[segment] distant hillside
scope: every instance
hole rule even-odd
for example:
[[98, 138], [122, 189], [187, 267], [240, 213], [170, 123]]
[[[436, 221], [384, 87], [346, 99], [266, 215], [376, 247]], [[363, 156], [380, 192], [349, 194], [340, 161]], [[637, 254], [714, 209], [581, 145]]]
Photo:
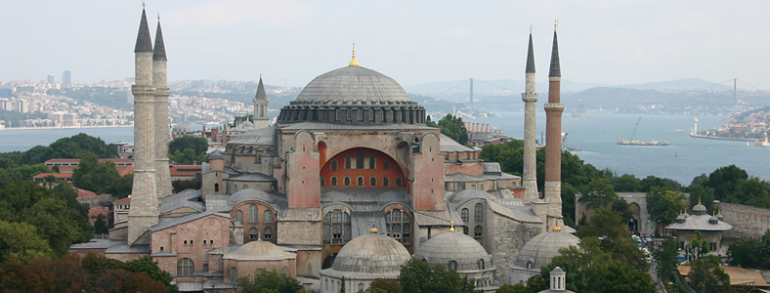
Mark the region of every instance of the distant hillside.
[[[407, 93], [431, 96], [442, 94], [468, 93], [470, 90], [470, 85], [469, 78], [465, 80], [445, 81], [432, 82], [421, 84], [403, 86]], [[520, 93], [524, 91], [525, 82], [521, 80], [506, 79], [488, 80], [484, 80], [474, 79], [474, 94], [487, 94]], [[585, 90], [594, 87], [607, 85], [595, 83], [584, 83], [567, 80], [562, 80], [561, 89], [566, 92], [573, 92]], [[546, 89], [548, 84], [547, 80], [536, 83], [536, 89]]]
[[665, 81], [635, 84], [609, 86], [615, 88], [640, 89], [658, 89], [681, 90], [697, 90], [706, 89], [716, 91], [723, 91], [732, 90], [734, 87], [721, 84], [716, 84], [713, 82], [695, 78], [688, 78], [686, 79], [682, 79], [670, 81]]

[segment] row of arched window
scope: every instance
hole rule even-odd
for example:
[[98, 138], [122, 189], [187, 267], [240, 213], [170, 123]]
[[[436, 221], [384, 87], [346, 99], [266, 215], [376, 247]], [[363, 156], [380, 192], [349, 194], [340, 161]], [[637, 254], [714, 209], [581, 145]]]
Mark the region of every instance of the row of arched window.
[[[249, 222], [254, 224], [258, 223], [258, 207], [255, 205], [251, 205], [249, 208]], [[263, 214], [263, 223], [267, 224], [272, 223], [272, 212], [269, 210], [265, 210]], [[243, 217], [243, 212], [239, 210], [235, 212], [235, 219], [240, 222], [244, 224]]]
[[[479, 222], [483, 222], [483, 205], [480, 203], [476, 203], [474, 209], [474, 221], [478, 223]], [[469, 211], [466, 207], [461, 210], [461, 217], [464, 223], [465, 222], [469, 222]]]
[[[365, 182], [365, 178], [362, 176], [358, 176], [356, 179], [356, 186], [361, 187], [366, 187]], [[373, 176], [369, 178], [369, 183], [368, 187], [378, 187], [378, 178]], [[352, 185], [351, 179], [349, 176], [345, 176], [341, 185], [347, 187]], [[390, 187], [390, 178], [384, 176], [381, 183], [383, 187]], [[336, 186], [340, 185], [336, 176], [332, 176], [330, 179], [330, 186]], [[397, 187], [401, 187], [403, 183], [402, 177], [398, 176], [395, 179], [395, 185], [393, 185]], [[320, 177], [320, 183], [322, 187], [326, 186], [326, 180], [324, 177]]]
[[[340, 209], [334, 209], [333, 211], [327, 212], [323, 219], [323, 244], [344, 244], [351, 240], [352, 232], [350, 216], [347, 212], [344, 212]], [[385, 214], [385, 219], [387, 235], [397, 240], [405, 245], [411, 245], [411, 220], [409, 214], [405, 211], [398, 209], [393, 209]]]
[[[259, 230], [256, 228], [252, 227], [249, 231], [249, 240], [258, 240], [259, 238]], [[264, 229], [263, 238], [263, 240], [268, 240], [272, 239], [272, 228], [268, 227]]]
[[[355, 169], [377, 169], [377, 161], [375, 156], [370, 156], [366, 160], [362, 151], [358, 151]], [[352, 169], [352, 156], [348, 155], [344, 157], [344, 169]], [[338, 171], [339, 169], [337, 158], [330, 161], [330, 167], [331, 171]], [[383, 166], [382, 170], [389, 170], [389, 163], [387, 160], [383, 160]], [[367, 160], [369, 165], [365, 167], [364, 164]]]

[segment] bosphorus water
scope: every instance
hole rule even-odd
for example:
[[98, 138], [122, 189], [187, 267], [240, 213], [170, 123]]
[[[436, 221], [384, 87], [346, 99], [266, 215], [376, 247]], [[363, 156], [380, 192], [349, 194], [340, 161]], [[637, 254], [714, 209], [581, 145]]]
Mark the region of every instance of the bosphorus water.
[[[572, 118], [565, 114], [563, 118], [563, 131], [569, 133], [565, 145], [571, 148], [581, 148], [585, 151], [575, 152], [582, 160], [600, 169], [609, 168], [620, 174], [630, 174], [643, 178], [649, 175], [677, 180], [688, 186], [694, 177], [704, 173], [708, 174], [721, 167], [733, 164], [747, 171], [751, 175], [770, 181], [770, 148], [747, 146], [745, 142], [735, 141], [725, 141], [691, 138], [686, 131], [670, 131], [671, 128], [685, 129], [693, 127], [693, 118], [699, 118], [699, 130], [711, 129], [722, 124], [722, 116], [655, 115], [610, 114], [592, 114], [590, 118]], [[58, 129], [32, 130], [8, 130], [0, 131], [0, 152], [23, 151], [38, 145], [48, 145], [61, 137], [69, 137], [81, 132], [103, 139], [107, 144], [125, 140], [133, 140], [133, 127], [116, 128]], [[478, 123], [487, 123], [502, 130], [510, 137], [523, 138], [523, 112], [497, 112], [503, 117], [493, 117], [473, 119], [464, 121]], [[634, 138], [643, 141], [653, 140], [670, 142], [670, 146], [624, 146], [616, 144], [619, 134], [626, 138], [631, 135], [640, 116], [642, 119]], [[541, 109], [537, 118], [538, 140], [545, 129], [545, 115]], [[193, 130], [200, 130], [200, 126], [194, 126]]]

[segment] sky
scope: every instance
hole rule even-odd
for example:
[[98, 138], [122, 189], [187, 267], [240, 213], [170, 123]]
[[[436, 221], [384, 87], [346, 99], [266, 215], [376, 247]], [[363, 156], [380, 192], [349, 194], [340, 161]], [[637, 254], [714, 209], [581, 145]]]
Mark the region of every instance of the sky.
[[[770, 90], [770, 33], [770, 1], [694, 1], [660, 0], [636, 1], [589, 0], [585, 1], [355, 1], [162, 0], [149, 0], [146, 4], [153, 39], [159, 13], [167, 52], [169, 80], [195, 79], [253, 81], [263, 76], [265, 83], [275, 85], [303, 86], [322, 73], [347, 65], [351, 58], [352, 43], [356, 42], [356, 56], [361, 65], [388, 75], [403, 85], [472, 78], [484, 80], [505, 79], [524, 80], [528, 32], [532, 24], [538, 81], [546, 81], [555, 22], [558, 18], [558, 35], [563, 79], [581, 82], [619, 85], [692, 78], [720, 82], [735, 78], [760, 90]], [[50, 73], [60, 82], [63, 70], [71, 70], [73, 82], [93, 82], [105, 79], [123, 79], [134, 75], [134, 47], [142, 10], [142, 0], [17, 1], [3, 0], [0, 5], [3, 16], [0, 20], [0, 81], [43, 80]]]

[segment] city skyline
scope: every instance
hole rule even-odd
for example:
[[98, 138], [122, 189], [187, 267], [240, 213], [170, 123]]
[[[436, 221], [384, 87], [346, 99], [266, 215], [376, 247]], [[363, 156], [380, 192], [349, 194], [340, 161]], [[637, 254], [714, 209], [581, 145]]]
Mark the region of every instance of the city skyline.
[[[158, 12], [167, 35], [166, 48], [174, 69], [169, 71], [169, 79], [257, 80], [262, 73], [267, 84], [303, 86], [320, 72], [346, 65], [350, 58], [351, 43], [356, 42], [357, 57], [362, 66], [378, 70], [405, 85], [473, 77], [481, 79], [519, 78], [524, 70], [527, 32], [532, 23], [538, 79], [545, 81], [554, 19], [558, 17], [560, 41], [572, 49], [562, 53], [563, 70], [570, 73], [573, 81], [609, 84], [627, 84], [691, 78], [720, 82], [734, 77], [758, 89], [770, 89], [770, 82], [761, 78], [770, 61], [762, 55], [770, 46], [768, 38], [758, 38], [770, 24], [761, 14], [770, 4], [757, 1], [730, 3], [707, 1], [696, 6], [683, 2], [670, 3], [661, 1], [629, 4], [600, 1], [560, 4], [516, 2], [483, 3], [474, 5], [457, 2], [392, 4], [288, 1], [273, 3], [231, 0], [202, 1], [149, 1], [146, 6], [154, 26]], [[51, 1], [8, 2], [1, 5], [6, 11], [17, 11], [0, 21], [10, 39], [23, 40], [0, 48], [0, 62], [6, 70], [0, 73], [0, 80], [42, 80], [49, 74], [59, 76], [65, 69], [73, 72], [73, 82], [91, 82], [103, 79], [121, 80], [133, 75], [132, 59], [124, 52], [133, 42], [120, 36], [137, 33], [135, 15], [130, 12], [142, 5], [140, 0], [115, 3], [88, 1], [65, 4]]]

